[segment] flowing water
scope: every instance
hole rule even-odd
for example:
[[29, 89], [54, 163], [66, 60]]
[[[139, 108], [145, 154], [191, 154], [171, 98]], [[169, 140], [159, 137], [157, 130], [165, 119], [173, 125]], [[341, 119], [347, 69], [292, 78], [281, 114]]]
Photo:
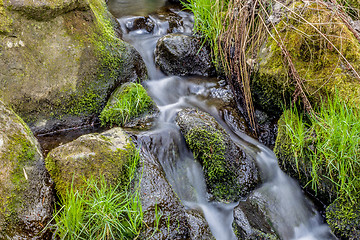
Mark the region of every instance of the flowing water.
[[[227, 131], [235, 142], [246, 150], [246, 154], [255, 160], [261, 173], [262, 185], [251, 194], [266, 199], [264, 204], [274, 228], [282, 239], [336, 239], [330, 231], [327, 225], [323, 223], [321, 218], [310, 201], [306, 199], [297, 183], [281, 171], [277, 163], [277, 159], [272, 151], [247, 135], [242, 131], [236, 128], [226, 119], [210, 96], [214, 88], [219, 88], [219, 83], [217, 79], [190, 77], [186, 78], [174, 76], [166, 76], [154, 66], [154, 50], [158, 39], [165, 34], [171, 32], [182, 32], [188, 34], [192, 32], [193, 19], [192, 14], [175, 9], [169, 9], [168, 15], [160, 14], [151, 14], [147, 19], [153, 26], [151, 31], [139, 28], [133, 30], [128, 26], [133, 26], [133, 22], [136, 17], [124, 17], [118, 19], [123, 31], [123, 39], [133, 45], [141, 54], [148, 68], [150, 80], [145, 83], [150, 94], [160, 109], [160, 115], [156, 127], [152, 130], [140, 133], [138, 137], [140, 144], [157, 157], [161, 164], [168, 180], [184, 205], [189, 208], [201, 210], [209, 225], [213, 235], [218, 240], [227, 240], [236, 239], [232, 229], [233, 215], [233, 209], [239, 203], [222, 203], [209, 201], [209, 199], [201, 166], [194, 159], [175, 123], [175, 119], [177, 112], [186, 107], [198, 108], [211, 114]], [[177, 17], [177, 27], [170, 28], [170, 19], [175, 13]], [[147, 142], [141, 142], [141, 136], [151, 136], [151, 145]]]

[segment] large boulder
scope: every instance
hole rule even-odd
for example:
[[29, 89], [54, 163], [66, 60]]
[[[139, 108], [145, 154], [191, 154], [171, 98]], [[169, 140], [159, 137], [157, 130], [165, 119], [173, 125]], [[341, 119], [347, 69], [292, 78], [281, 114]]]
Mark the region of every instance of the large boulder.
[[[294, 95], [299, 95], [302, 91], [306, 94], [313, 105], [320, 102], [320, 96], [333, 95], [337, 90], [343, 99], [352, 99], [358, 106], [360, 102], [360, 87], [358, 74], [360, 73], [360, 44], [353, 34], [333, 10], [318, 2], [309, 4], [302, 1], [297, 1], [288, 7], [287, 16], [282, 18], [271, 32], [273, 37], [269, 37], [260, 49], [258, 55], [257, 70], [251, 81], [251, 86], [255, 104], [268, 112], [281, 114], [284, 103], [288, 104]], [[303, 81], [301, 90], [295, 88], [295, 84], [289, 75], [289, 67], [278, 42], [282, 42], [291, 57], [294, 67]]]
[[195, 37], [177, 33], [173, 33], [164, 36], [158, 40], [155, 51], [155, 63], [159, 66], [161, 70], [167, 74], [184, 76], [185, 75], [194, 75], [209, 76], [214, 74], [214, 68], [212, 64], [210, 53], [209, 49], [201, 43], [201, 39]]
[[0, 239], [44, 239], [48, 233], [41, 232], [44, 226], [51, 220], [54, 198], [52, 187], [52, 181], [45, 167], [44, 160], [37, 141], [27, 126], [12, 110], [8, 108], [0, 100], [0, 202]]
[[0, 7], [0, 69], [2, 69], [0, 76], [0, 95], [3, 101], [9, 105], [30, 125], [31, 129], [37, 133], [56, 130], [86, 123], [99, 114], [111, 92], [122, 83], [146, 78], [146, 68], [139, 54], [133, 47], [119, 39], [116, 28], [116, 21], [107, 10], [105, 3], [101, 0], [58, 0], [54, 1], [46, 0], [27, 1], [23, 0], [1, 0]]
[[214, 118], [207, 113], [192, 109], [183, 109], [178, 114], [176, 120], [185, 139], [187, 144], [192, 151], [195, 157], [203, 166], [207, 186], [216, 199], [234, 201], [247, 194], [256, 187], [259, 182], [259, 174], [254, 161], [248, 158], [241, 148], [232, 141], [229, 134], [217, 122]]
[[128, 180], [123, 178], [126, 174], [124, 166], [127, 162], [132, 154], [134, 154], [135, 148], [129, 136], [120, 128], [114, 128], [99, 134], [90, 134], [84, 135], [71, 142], [60, 146], [50, 151], [45, 161], [48, 170], [55, 182], [57, 191], [64, 197], [67, 190], [69, 190], [71, 185], [79, 189], [84, 186], [84, 178], [88, 179], [92, 177], [99, 178], [103, 176], [108, 183], [115, 185], [122, 181]]

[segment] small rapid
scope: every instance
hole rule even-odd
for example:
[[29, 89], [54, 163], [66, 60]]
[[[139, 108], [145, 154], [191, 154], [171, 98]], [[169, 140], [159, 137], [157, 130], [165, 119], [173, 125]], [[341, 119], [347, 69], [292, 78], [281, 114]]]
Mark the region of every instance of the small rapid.
[[[166, 76], [155, 66], [154, 57], [154, 51], [158, 38], [170, 32], [179, 32], [190, 34], [192, 30], [193, 17], [190, 13], [171, 8], [169, 11], [179, 16], [181, 24], [170, 31], [169, 26], [169, 20], [166, 16], [153, 14], [148, 17], [155, 25], [151, 33], [143, 29], [129, 30], [135, 17], [124, 17], [118, 19], [122, 29], [124, 40], [132, 44], [141, 54], [147, 66], [150, 80], [145, 83], [149, 94], [160, 108], [160, 115], [154, 128], [150, 130], [139, 133], [140, 144], [158, 159], [166, 175], [167, 179], [185, 206], [190, 209], [196, 209], [202, 212], [211, 229], [213, 236], [218, 240], [229, 240], [236, 239], [232, 226], [234, 218], [234, 209], [239, 203], [223, 203], [210, 201], [206, 186], [202, 168], [188, 148], [175, 122], [176, 115], [180, 110], [188, 107], [196, 108], [209, 113], [223, 126], [230, 135], [233, 141], [244, 149], [247, 155], [255, 160], [261, 173], [262, 185], [252, 192], [252, 197], [263, 199], [263, 205], [274, 228], [281, 239], [307, 240], [316, 239], [336, 239], [310, 201], [304, 197], [301, 189], [295, 181], [282, 172], [278, 165], [276, 157], [272, 151], [233, 126], [223, 115], [216, 104], [208, 98], [212, 90], [219, 87], [218, 79], [191, 77]], [[141, 136], [151, 136], [151, 144], [141, 140]]]

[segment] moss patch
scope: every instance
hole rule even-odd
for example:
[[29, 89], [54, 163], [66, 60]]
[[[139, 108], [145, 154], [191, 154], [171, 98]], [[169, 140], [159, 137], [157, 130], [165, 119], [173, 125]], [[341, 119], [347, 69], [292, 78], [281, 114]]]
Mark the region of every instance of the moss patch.
[[100, 118], [103, 126], [109, 124], [110, 126], [115, 125], [121, 126], [135, 118], [140, 116], [140, 115], [150, 111], [154, 108], [155, 104], [144, 88], [140, 84], [134, 83], [128, 83], [130, 84], [125, 84], [114, 92], [105, 108], [101, 113]]
[[326, 218], [329, 225], [332, 231], [339, 237], [343, 239], [360, 239], [360, 209], [359, 204], [352, 204], [348, 202], [336, 201], [329, 206], [326, 210]]
[[4, 7], [3, 0], [0, 0], [0, 34], [10, 32], [11, 28], [12, 19], [8, 16], [6, 8]]
[[[306, 7], [304, 4], [296, 3], [293, 9], [294, 13], [289, 13], [286, 19], [282, 20], [276, 27], [278, 35], [272, 29], [272, 33], [275, 37], [276, 41], [270, 36], [265, 46], [259, 53], [260, 60], [258, 73], [254, 77], [252, 81], [252, 86], [258, 101], [266, 110], [272, 110], [275, 108], [280, 113], [282, 102], [288, 102], [295, 89], [288, 76], [288, 70], [284, 63], [284, 58], [281, 50], [276, 42], [282, 40], [290, 54], [296, 69], [301, 77], [304, 81], [303, 88], [306, 93], [313, 104], [319, 103], [320, 96], [326, 96], [326, 94], [334, 94], [336, 88], [339, 92], [340, 96], [344, 99], [352, 99], [356, 104], [360, 105], [360, 80], [355, 77], [354, 73], [350, 67], [340, 55], [344, 56], [350, 64], [354, 67], [356, 72], [360, 73], [360, 45], [358, 41], [342, 22], [325, 7], [320, 4], [312, 4]], [[319, 30], [323, 36], [318, 32]], [[327, 41], [324, 36], [329, 40]]]

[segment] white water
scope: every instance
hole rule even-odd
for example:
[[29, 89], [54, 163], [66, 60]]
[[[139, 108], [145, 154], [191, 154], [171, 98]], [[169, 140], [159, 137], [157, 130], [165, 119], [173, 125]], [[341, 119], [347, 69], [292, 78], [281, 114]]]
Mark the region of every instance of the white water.
[[[215, 84], [204, 79], [200, 81], [194, 81], [190, 78], [182, 78], [174, 76], [167, 77], [156, 68], [153, 55], [157, 39], [166, 34], [169, 25], [167, 21], [159, 20], [155, 15], [151, 17], [155, 24], [154, 32], [150, 33], [143, 30], [139, 30], [127, 33], [125, 29], [126, 23], [130, 18], [118, 19], [124, 31], [124, 39], [134, 45], [143, 57], [149, 72], [150, 80], [146, 84], [149, 93], [157, 104], [161, 112], [156, 128], [144, 134], [155, 136], [161, 148], [154, 148], [153, 154], [157, 156], [166, 174], [168, 180], [186, 207], [200, 210], [206, 219], [214, 236], [218, 240], [229, 240], [236, 239], [232, 229], [233, 215], [233, 210], [237, 203], [226, 204], [208, 201], [208, 195], [201, 166], [193, 158], [192, 154], [188, 149], [174, 121], [177, 112], [186, 107], [196, 107], [211, 114], [227, 131], [235, 142], [245, 148], [248, 155], [254, 158], [261, 173], [262, 184], [252, 195], [256, 197], [261, 197], [267, 200], [264, 204], [274, 227], [281, 239], [307, 240], [318, 239], [336, 239], [331, 233], [327, 225], [323, 224], [321, 218], [312, 205], [303, 195], [302, 191], [295, 181], [282, 172], [277, 164], [277, 160], [273, 152], [252, 138], [228, 125], [214, 105], [201, 99], [199, 95], [204, 95]], [[180, 13], [186, 25], [178, 30], [190, 34], [192, 17], [189, 13]]]

